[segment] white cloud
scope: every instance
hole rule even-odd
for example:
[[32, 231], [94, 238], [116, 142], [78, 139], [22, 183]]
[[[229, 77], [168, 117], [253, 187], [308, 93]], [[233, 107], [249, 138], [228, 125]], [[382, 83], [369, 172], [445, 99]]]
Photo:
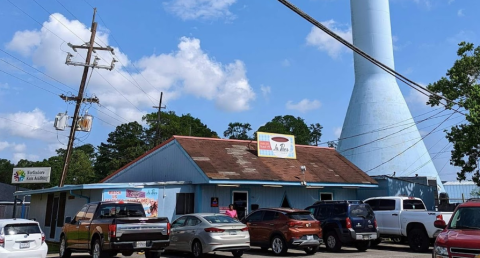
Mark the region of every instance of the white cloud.
[[316, 100], [313, 100], [311, 101], [307, 99], [304, 99], [297, 103], [296, 104], [291, 101], [288, 101], [286, 104], [286, 108], [290, 110], [296, 110], [303, 113], [306, 112], [320, 108], [321, 104], [320, 101]]
[[12, 41], [6, 44], [6, 48], [10, 50], [16, 51], [24, 56], [26, 56], [30, 55], [33, 48], [40, 44], [41, 38], [41, 34], [37, 31], [32, 31], [26, 30], [24, 31], [17, 31], [14, 36]]
[[[201, 49], [200, 40], [195, 38], [182, 37], [179, 42], [177, 50], [170, 53], [147, 56], [137, 61], [129, 60], [128, 56], [115, 47], [116, 58], [120, 60], [113, 71], [101, 70], [95, 70], [88, 87], [87, 94], [98, 96], [101, 104], [125, 119], [120, 119], [109, 111], [103, 109], [109, 116], [101, 113], [97, 114], [101, 119], [114, 125], [134, 120], [141, 121], [141, 116], [150, 111], [151, 104], [156, 105], [161, 91], [164, 91], [164, 102], [167, 103], [181, 95], [188, 94], [214, 101], [218, 109], [226, 111], [236, 112], [250, 109], [250, 102], [255, 99], [255, 93], [249, 84], [244, 63], [238, 59], [226, 65], [216, 61]], [[84, 69], [78, 67], [65, 65], [66, 53], [59, 48], [63, 42], [44, 28], [53, 31], [64, 40], [73, 44], [83, 44], [80, 40], [61, 24], [61, 22], [86, 42], [90, 35], [89, 28], [76, 20], [70, 21], [60, 14], [56, 13], [51, 16], [48, 21], [44, 22], [41, 30], [32, 32], [37, 36], [16, 33], [9, 45], [15, 42], [22, 42], [32, 37], [41, 39], [33, 47], [29, 46], [29, 53], [35, 66], [44, 68], [46, 73], [74, 88], [78, 87], [78, 81]], [[108, 45], [109, 39], [108, 31], [97, 31], [96, 42]], [[101, 65], [108, 65], [112, 59], [111, 54], [105, 51], [97, 51], [97, 55], [101, 58]], [[124, 66], [130, 66], [133, 62], [138, 69], [140, 73], [128, 73]], [[76, 53], [71, 50], [76, 55], [71, 61], [83, 62], [85, 52]], [[12, 49], [20, 52], [25, 51], [23, 47]], [[136, 87], [137, 81], [143, 91]], [[216, 7], [218, 3], [211, 2]], [[110, 115], [119, 119], [112, 119]]]
[[20, 153], [14, 153], [13, 156], [12, 161], [15, 165], [16, 164], [22, 159], [28, 160], [31, 161], [39, 161], [40, 159], [41, 158], [37, 155], [31, 154], [27, 154], [23, 152], [18, 152]]
[[289, 60], [288, 59], [284, 59], [281, 64], [282, 64], [283, 67], [289, 67], [291, 65]]
[[45, 130], [51, 131], [53, 127], [53, 121], [47, 119], [44, 112], [37, 108], [30, 112], [24, 112], [20, 111], [15, 113], [7, 114], [0, 114], [3, 118], [4, 117], [8, 119], [0, 119], [0, 135], [4, 134], [5, 131], [9, 135], [16, 136], [24, 138], [46, 140], [56, 139], [56, 136], [54, 134], [46, 133]]
[[457, 15], [460, 17], [462, 17], [466, 15], [463, 13], [463, 9], [459, 9], [457, 12]]
[[2, 141], [4, 142], [0, 142], [0, 151], [1, 151], [5, 150], [10, 149], [16, 152], [23, 152], [26, 150], [26, 146], [23, 142], [22, 144], [10, 143], [6, 141]]
[[[405, 98], [405, 99], [407, 102], [407, 103], [415, 105], [426, 106], [426, 103], [429, 99], [429, 97], [425, 95], [414, 89], [410, 89], [409, 93]], [[420, 84], [420, 85], [424, 86], [425, 85]]]
[[414, 0], [415, 3], [420, 5], [424, 5], [427, 9], [429, 9], [432, 7], [432, 3], [431, 0]]
[[[349, 49], [344, 46], [339, 42], [313, 25], [310, 32], [306, 38], [307, 45], [315, 46], [321, 51], [327, 52], [329, 56], [335, 59], [338, 58], [341, 53], [345, 52]], [[323, 21], [322, 24], [327, 27], [341, 37], [351, 43], [352, 43], [352, 29], [353, 28], [349, 27], [345, 29], [341, 29], [337, 27], [337, 23], [333, 20]]]
[[261, 85], [260, 89], [261, 89], [262, 94], [264, 98], [268, 98], [269, 94], [270, 96], [271, 91], [271, 87], [269, 86], [267, 86]]
[[342, 127], [336, 127], [333, 129], [334, 133], [334, 134], [336, 138], [340, 138], [342, 130]]
[[217, 19], [222, 17], [228, 20], [235, 19], [235, 15], [231, 13], [229, 9], [237, 0], [171, 0], [171, 1], [164, 3], [166, 9], [179, 17], [184, 20], [204, 19], [207, 20]]

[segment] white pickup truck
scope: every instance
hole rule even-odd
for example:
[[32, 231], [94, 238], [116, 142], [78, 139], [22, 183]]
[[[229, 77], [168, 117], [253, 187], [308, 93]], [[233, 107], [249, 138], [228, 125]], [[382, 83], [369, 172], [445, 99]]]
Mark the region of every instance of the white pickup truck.
[[[369, 204], [373, 210], [377, 221], [378, 229], [381, 238], [393, 238], [407, 240], [412, 250], [419, 252], [424, 252], [428, 250], [431, 242], [433, 242], [442, 229], [434, 228], [434, 220], [440, 220], [449, 221], [453, 212], [447, 212], [427, 211], [424, 203], [420, 198], [410, 197], [401, 197], [391, 196], [389, 197], [375, 197], [364, 200], [364, 202]], [[374, 244], [381, 243], [378, 241]]]

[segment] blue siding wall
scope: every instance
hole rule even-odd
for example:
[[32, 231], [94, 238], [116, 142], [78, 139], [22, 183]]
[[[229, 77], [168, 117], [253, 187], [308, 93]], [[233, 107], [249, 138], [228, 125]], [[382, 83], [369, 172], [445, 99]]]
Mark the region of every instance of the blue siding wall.
[[478, 188], [475, 183], [471, 182], [465, 182], [465, 181], [460, 183], [458, 182], [447, 182], [444, 186], [445, 190], [448, 194], [450, 199], [450, 203], [455, 203], [462, 202], [462, 193], [465, 199], [474, 198], [474, 197], [479, 198], [476, 196], [472, 196], [471, 194], [472, 190], [477, 190]]
[[201, 201], [202, 205], [202, 212], [219, 212], [219, 208], [210, 207], [211, 197], [219, 197], [219, 206], [225, 207], [232, 203], [232, 191], [247, 191], [249, 196], [249, 213], [251, 204], [258, 204], [260, 208], [273, 207], [280, 207], [284, 197], [286, 195], [292, 208], [296, 208], [303, 209], [312, 204], [319, 199], [320, 193], [333, 193], [333, 197], [335, 200], [356, 199], [356, 193], [355, 189], [332, 188], [316, 189], [308, 189], [300, 187], [290, 187], [274, 188], [259, 186], [225, 187], [221, 187], [213, 185], [202, 185], [202, 197]]
[[424, 202], [428, 210], [435, 210], [435, 200], [434, 191], [433, 187], [421, 184], [417, 184], [403, 180], [393, 178], [389, 178], [374, 178], [378, 182], [379, 187], [375, 189], [358, 189], [357, 191], [359, 199], [363, 200], [371, 197], [388, 196], [411, 196], [421, 198]]
[[189, 181], [195, 184], [208, 182], [205, 174], [199, 170], [197, 166], [179, 144], [175, 140], [150, 154], [127, 168], [111, 178], [105, 181], [105, 183], [141, 182], [184, 181]]

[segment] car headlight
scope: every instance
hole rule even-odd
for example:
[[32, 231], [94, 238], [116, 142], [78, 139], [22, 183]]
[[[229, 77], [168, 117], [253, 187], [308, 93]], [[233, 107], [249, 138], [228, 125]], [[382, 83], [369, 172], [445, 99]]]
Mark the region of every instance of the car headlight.
[[435, 245], [434, 251], [435, 249], [435, 253], [439, 255], [443, 255], [448, 256], [448, 251], [446, 247], [436, 246]]

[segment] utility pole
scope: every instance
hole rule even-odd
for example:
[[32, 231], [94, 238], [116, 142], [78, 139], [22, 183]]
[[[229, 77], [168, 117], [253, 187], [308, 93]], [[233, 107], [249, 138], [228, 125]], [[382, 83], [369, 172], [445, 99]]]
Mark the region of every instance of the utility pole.
[[163, 93], [162, 91], [160, 95], [159, 106], [153, 106], [153, 108], [158, 108], [157, 119], [157, 128], [156, 133], [155, 146], [156, 146], [160, 143], [161, 137], [161, 128], [160, 130], [161, 122], [161, 109], [165, 109], [167, 107], [165, 106], [162, 107], [162, 103]]
[[87, 54], [85, 63], [71, 62], [72, 54], [68, 53], [65, 64], [69, 65], [80, 66], [84, 66], [84, 70], [81, 81], [79, 91], [77, 96], [68, 97], [62, 94], [60, 97], [66, 101], [75, 101], [76, 103], [72, 124], [70, 130], [69, 139], [65, 156], [64, 166], [62, 172], [61, 178], [59, 184], [61, 188], [64, 184], [72, 153], [73, 145], [75, 138], [75, 133], [77, 129], [77, 126], [81, 104], [85, 102], [94, 103], [99, 103], [98, 98], [83, 98], [85, 88], [88, 75], [89, 68], [101, 68], [111, 70], [114, 68], [115, 59], [113, 59], [110, 66], [101, 66], [97, 65], [99, 59], [101, 58], [96, 57], [92, 65], [90, 63], [92, 52], [99, 50], [103, 50], [110, 51], [114, 56], [114, 51], [110, 46], [104, 47], [94, 47], [97, 24], [95, 21], [96, 8], [94, 8], [91, 30], [91, 34], [90, 41], [83, 45], [78, 46], [67, 43], [76, 53], [78, 49], [87, 49]]

